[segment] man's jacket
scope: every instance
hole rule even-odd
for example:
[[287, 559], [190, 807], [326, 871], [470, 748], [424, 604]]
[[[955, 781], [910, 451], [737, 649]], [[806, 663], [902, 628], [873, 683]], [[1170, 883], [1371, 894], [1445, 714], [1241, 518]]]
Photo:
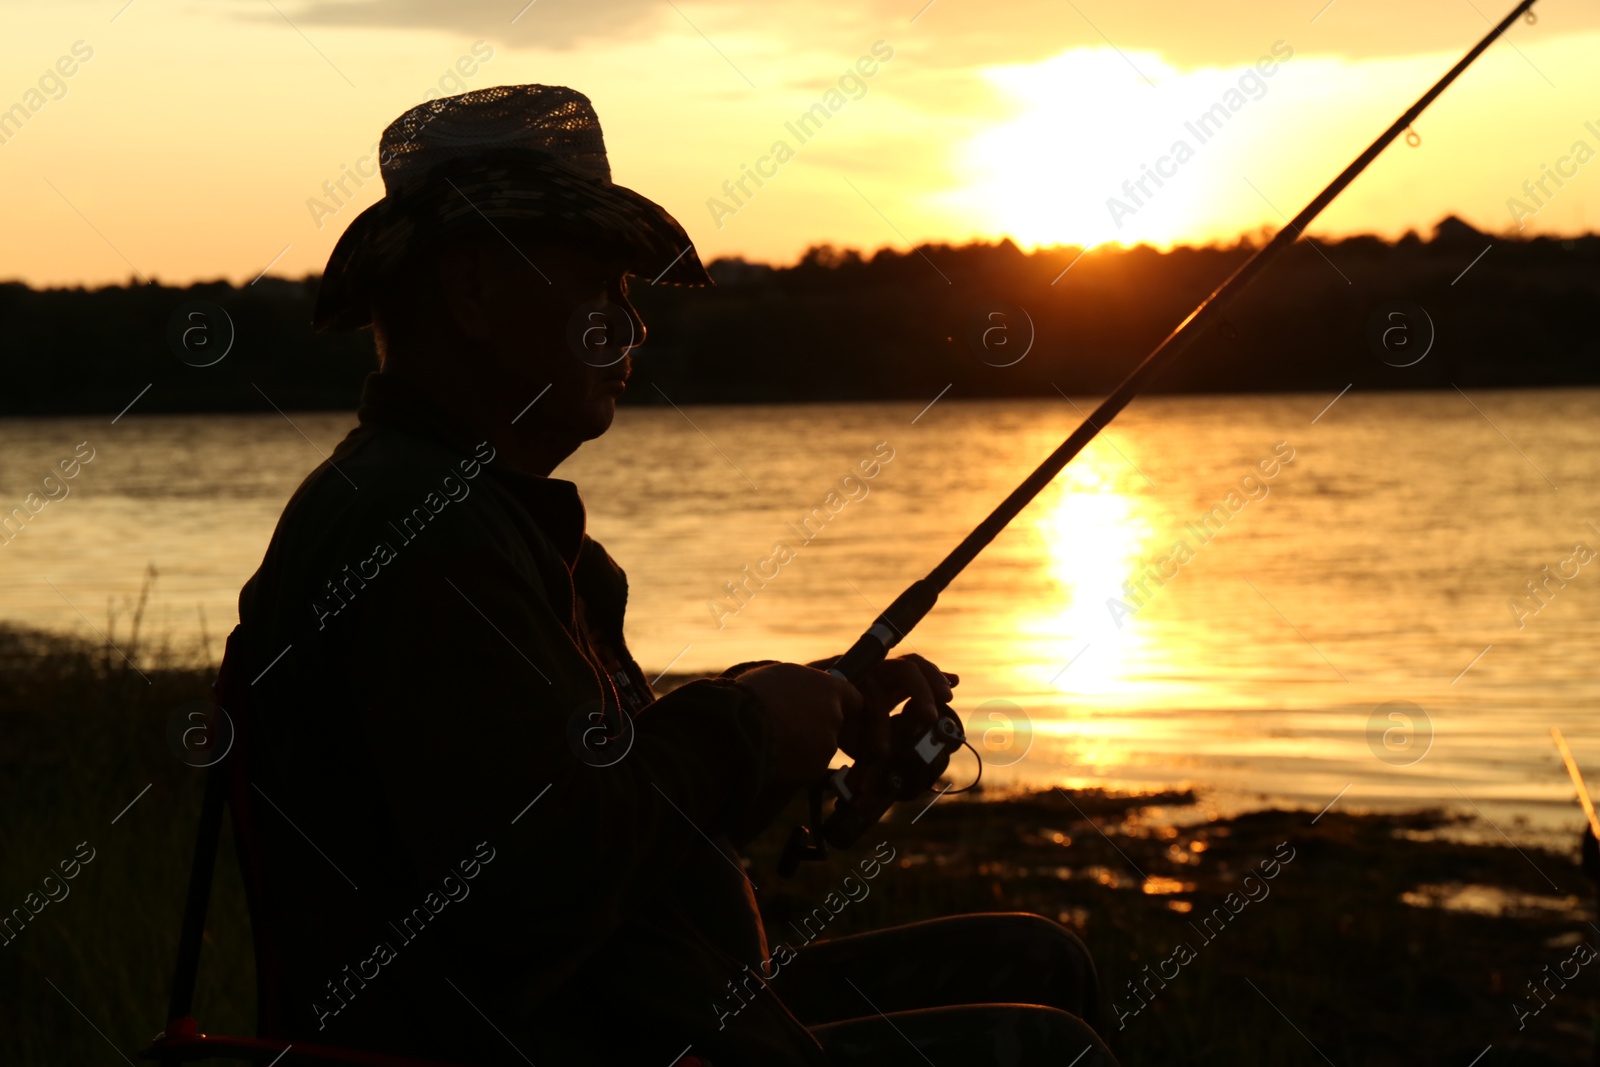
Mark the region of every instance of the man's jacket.
[[243, 589], [221, 703], [242, 716], [241, 750], [252, 814], [241, 838], [257, 947], [262, 1032], [308, 1042], [352, 1045], [470, 1063], [667, 1064], [686, 1049], [719, 1065], [822, 1064], [821, 1049], [770, 991], [733, 996], [769, 959], [758, 911], [728, 834], [772, 793], [768, 726], [755, 699], [729, 679], [695, 681], [656, 701], [622, 637], [627, 579], [585, 528], [584, 508], [572, 483], [520, 474], [398, 378], [370, 376], [356, 427], [298, 489], [284, 511], [260, 569]]

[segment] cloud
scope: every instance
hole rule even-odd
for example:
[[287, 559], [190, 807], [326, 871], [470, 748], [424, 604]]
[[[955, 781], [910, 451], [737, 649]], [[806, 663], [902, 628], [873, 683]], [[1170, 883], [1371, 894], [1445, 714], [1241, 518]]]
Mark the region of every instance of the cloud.
[[[868, 0], [822, 7], [749, 6], [739, 0], [608, 0], [604, 5], [572, 0], [480, 0], [439, 4], [430, 0], [311, 0], [289, 13], [297, 24], [396, 29], [424, 29], [483, 37], [506, 46], [558, 50], [702, 31], [721, 44], [724, 36], [771, 39], [787, 49], [836, 51], [841, 32], [916, 47], [921, 61], [934, 70], [1033, 61], [1075, 47], [1110, 45], [1125, 51], [1154, 51], [1176, 68], [1250, 63], [1281, 38], [1303, 55], [1335, 55], [1356, 59], [1466, 50], [1502, 13], [1500, 5], [1438, 4], [1401, 6], [1360, 0], [1295, 0], [1211, 0], [1149, 0], [1136, 6], [1111, 0], [1004, 0], [983, 4], [937, 0], [912, 21], [920, 4], [914, 0]], [[1514, 25], [1507, 39], [1523, 44], [1600, 28], [1600, 8], [1585, 3], [1554, 9], [1536, 25]]]
[[[568, 50], [583, 45], [652, 38], [683, 22], [670, 5], [654, 0], [608, 0], [604, 5], [566, 0], [455, 0], [445, 5], [434, 0], [315, 0], [284, 12], [296, 25], [385, 29], [430, 30], [477, 37], [514, 47]], [[243, 17], [254, 19], [277, 17], [253, 12]]]

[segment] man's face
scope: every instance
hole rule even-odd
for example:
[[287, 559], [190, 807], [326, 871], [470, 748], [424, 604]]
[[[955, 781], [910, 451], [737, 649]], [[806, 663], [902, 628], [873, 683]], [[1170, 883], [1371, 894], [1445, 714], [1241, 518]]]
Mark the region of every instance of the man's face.
[[545, 240], [514, 240], [503, 249], [506, 267], [497, 283], [491, 324], [490, 354], [506, 384], [506, 403], [519, 412], [537, 396], [537, 404], [526, 412], [530, 426], [570, 438], [573, 446], [601, 435], [609, 428], [632, 368], [628, 350], [644, 342], [646, 327], [628, 300], [622, 258], [596, 244]]

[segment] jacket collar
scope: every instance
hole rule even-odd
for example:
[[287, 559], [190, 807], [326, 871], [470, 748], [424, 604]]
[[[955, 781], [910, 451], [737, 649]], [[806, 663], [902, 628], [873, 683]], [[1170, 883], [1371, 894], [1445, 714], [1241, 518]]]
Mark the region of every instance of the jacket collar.
[[[420, 390], [393, 374], [372, 371], [365, 380], [357, 415], [361, 427], [368, 430], [387, 429], [436, 442], [462, 455], [474, 455], [482, 442], [479, 436], [437, 406]], [[565, 480], [521, 473], [488, 461], [485, 465], [490, 474], [515, 496], [564, 559], [570, 571], [575, 566], [585, 540], [586, 513], [575, 483]]]

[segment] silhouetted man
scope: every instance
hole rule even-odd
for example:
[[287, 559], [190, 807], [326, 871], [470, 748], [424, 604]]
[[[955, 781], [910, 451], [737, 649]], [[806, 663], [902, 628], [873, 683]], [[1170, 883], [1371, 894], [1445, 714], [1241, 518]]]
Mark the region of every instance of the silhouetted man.
[[[611, 182], [599, 125], [586, 97], [565, 88], [514, 85], [433, 101], [402, 115], [382, 136], [383, 197], [341, 237], [323, 276], [315, 317], [319, 329], [372, 328], [382, 368], [367, 380], [356, 428], [294, 494], [240, 603], [241, 626], [230, 642], [223, 705], [240, 709], [249, 806], [236, 814], [256, 939], [262, 1031], [273, 1036], [470, 1063], [667, 1064], [699, 1057], [720, 1067], [904, 1061], [945, 1052], [955, 1062], [1102, 1062], [1103, 1047], [1067, 1009], [1092, 1011], [1094, 975], [1080, 944], [1056, 925], [1030, 916], [974, 916], [811, 945], [777, 971], [736, 850], [841, 748], [859, 759], [884, 751], [892, 710], [930, 723], [955, 680], [916, 656], [887, 661], [860, 691], [823, 670], [791, 663], [748, 664], [656, 699], [623, 640], [626, 577], [586, 530], [576, 486], [550, 476], [563, 459], [609, 428], [645, 328], [627, 300], [626, 275], [691, 286], [710, 282], [685, 232], [660, 206]], [[754, 970], [772, 983], [730, 1009], [728, 994]], [[879, 1016], [941, 1005], [1021, 1001], [1046, 1007], [990, 1006]], [[873, 1007], [851, 992], [842, 972], [875, 993]]]

